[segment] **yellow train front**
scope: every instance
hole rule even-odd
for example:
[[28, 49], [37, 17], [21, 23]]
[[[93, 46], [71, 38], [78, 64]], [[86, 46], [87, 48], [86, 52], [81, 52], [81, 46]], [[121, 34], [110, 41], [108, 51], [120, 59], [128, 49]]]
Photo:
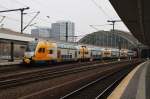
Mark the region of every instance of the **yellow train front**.
[[56, 62], [58, 61], [57, 56], [58, 52], [57, 54], [57, 47], [56, 43], [50, 43], [46, 41], [42, 41], [36, 42], [36, 41], [34, 42], [30, 42], [27, 46], [26, 51], [23, 58], [23, 62], [24, 64], [28, 64], [43, 63], [51, 63]]

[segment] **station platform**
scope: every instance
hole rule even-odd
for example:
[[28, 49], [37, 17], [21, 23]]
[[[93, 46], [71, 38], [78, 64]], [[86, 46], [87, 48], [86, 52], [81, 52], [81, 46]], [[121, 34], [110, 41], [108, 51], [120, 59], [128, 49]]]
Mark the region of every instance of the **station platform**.
[[12, 62], [11, 62], [7, 60], [0, 60], [0, 66], [13, 65], [20, 64], [21, 62], [21, 60], [15, 60]]
[[150, 99], [150, 93], [149, 95], [150, 91], [150, 60], [148, 60], [144, 62], [139, 65], [128, 74], [115, 89], [108, 97], [107, 99]]

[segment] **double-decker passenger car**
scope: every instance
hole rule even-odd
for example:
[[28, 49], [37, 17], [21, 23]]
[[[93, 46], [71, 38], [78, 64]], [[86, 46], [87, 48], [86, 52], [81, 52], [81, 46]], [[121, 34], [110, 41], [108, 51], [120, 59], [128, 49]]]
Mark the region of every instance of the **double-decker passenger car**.
[[[63, 42], [45, 41], [43, 39], [42, 41], [38, 41], [30, 42], [29, 43], [27, 46], [26, 51], [23, 58], [23, 63], [26, 64], [43, 63], [57, 63], [61, 62], [76, 61], [88, 61], [106, 59], [118, 58], [119, 56], [119, 49], [113, 48], [104, 48], [96, 46], [87, 45], [83, 44], [79, 44]], [[127, 55], [133, 56], [136, 54], [133, 52], [132, 51], [128, 52], [128, 50], [121, 50], [120, 53], [120, 58], [124, 58], [129, 56]]]
[[23, 61], [25, 63], [51, 63], [60, 62], [69, 61], [73, 61], [77, 60], [77, 47], [72, 44], [66, 43], [68, 44], [64, 43], [60, 43], [45, 41], [40, 41], [38, 42], [32, 42], [28, 44], [27, 49], [24, 56]]
[[40, 41], [36, 42], [30, 42], [27, 46], [26, 52], [25, 52], [23, 60], [23, 63], [27, 64], [38, 63], [51, 63], [71, 61], [79, 61], [90, 60], [90, 57], [91, 53], [89, 49], [89, 48], [84, 45], [79, 45], [71, 43], [56, 42], [48, 41]]
[[102, 52], [102, 58], [105, 59], [110, 59], [112, 56], [112, 52], [110, 48], [104, 48]]
[[94, 47], [91, 47], [90, 51], [91, 49], [91, 56], [90, 54], [91, 59], [90, 57], [91, 62], [93, 60], [101, 60], [102, 58], [102, 50], [104, 50], [100, 47], [92, 46]]

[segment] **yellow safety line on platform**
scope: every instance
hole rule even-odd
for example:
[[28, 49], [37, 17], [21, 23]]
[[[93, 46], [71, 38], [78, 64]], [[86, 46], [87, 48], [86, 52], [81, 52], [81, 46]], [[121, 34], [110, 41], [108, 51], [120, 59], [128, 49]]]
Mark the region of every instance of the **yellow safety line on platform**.
[[144, 63], [143, 63], [139, 65], [126, 76], [123, 80], [115, 89], [108, 97], [107, 99], [121, 99], [121, 97], [127, 86], [134, 75], [138, 69], [146, 63], [145, 61]]
[[146, 99], [146, 84], [145, 86], [146, 82], [145, 83], [146, 79], [146, 73], [148, 66], [150, 63], [150, 61], [147, 61], [145, 65], [146, 66], [142, 71], [140, 76], [139, 85], [138, 83], [138, 88], [136, 96], [136, 99]]

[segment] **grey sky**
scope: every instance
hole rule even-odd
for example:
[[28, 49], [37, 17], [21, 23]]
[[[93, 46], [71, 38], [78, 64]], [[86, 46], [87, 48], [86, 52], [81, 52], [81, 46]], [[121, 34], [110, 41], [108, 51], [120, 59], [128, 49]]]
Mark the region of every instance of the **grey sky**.
[[[60, 20], [67, 20], [75, 22], [76, 30], [76, 35], [83, 35], [97, 30], [92, 29], [89, 25], [101, 25], [108, 24], [107, 21], [108, 20], [115, 19], [119, 19], [119, 18], [109, 2], [109, 0], [64, 0], [1, 0], [0, 9], [0, 10], [11, 9], [19, 8], [29, 6], [30, 8], [30, 10], [24, 12], [32, 12], [39, 11], [41, 12], [37, 19], [32, 23], [38, 23], [35, 25], [40, 26], [45, 26], [50, 27], [51, 23]], [[13, 12], [9, 13], [0, 13], [0, 15], [4, 15], [7, 16], [7, 17], [4, 22], [4, 27], [11, 28], [11, 29], [19, 31], [20, 29], [20, 13], [18, 12]], [[129, 30], [124, 26], [122, 22], [116, 24], [116, 29], [121, 29], [127, 31]], [[33, 14], [29, 14], [24, 16], [24, 20], [26, 23], [34, 16]], [[97, 27], [98, 28], [101, 30], [108, 30], [112, 28], [112, 26], [106, 25], [105, 26]], [[93, 2], [93, 1], [97, 2], [97, 3], [105, 12], [105, 13], [96, 6]], [[30, 32], [30, 29], [35, 27], [30, 27], [24, 32]], [[50, 16], [50, 18], [49, 19], [45, 16]]]

